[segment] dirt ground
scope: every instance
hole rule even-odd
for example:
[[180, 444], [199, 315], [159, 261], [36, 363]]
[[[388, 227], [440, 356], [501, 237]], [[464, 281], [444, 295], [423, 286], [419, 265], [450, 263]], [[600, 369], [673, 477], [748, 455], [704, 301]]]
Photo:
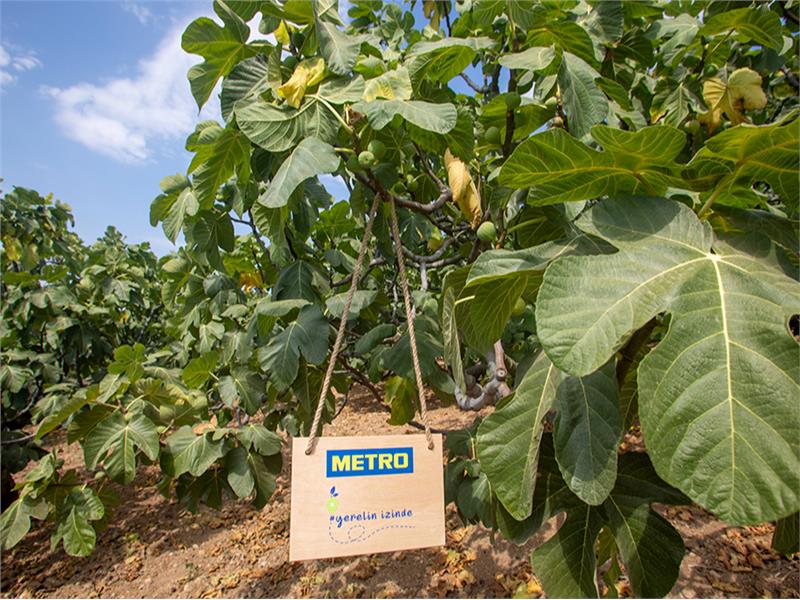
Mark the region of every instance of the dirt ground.
[[[34, 533], [1, 557], [0, 592], [3, 597], [429, 597], [541, 597], [541, 587], [530, 566], [530, 552], [556, 530], [555, 522], [522, 547], [507, 543], [498, 535], [493, 545], [488, 531], [479, 526], [462, 526], [451, 505], [448, 509], [447, 547], [368, 556], [296, 563], [288, 563], [289, 500], [288, 459], [272, 502], [259, 512], [244, 502], [228, 502], [221, 511], [205, 508], [194, 515], [157, 493], [158, 469], [142, 468], [133, 486], [119, 489], [123, 500], [109, 528], [98, 535], [96, 551], [86, 559], [68, 557], [61, 548], [50, 551], [48, 527], [35, 522]], [[683, 535], [687, 550], [672, 598], [745, 597], [757, 598], [800, 597], [800, 555], [787, 560], [770, 551], [771, 526], [738, 528], [727, 526], [698, 507], [670, 507], [661, 511]], [[325, 435], [414, 433], [418, 430], [387, 425], [387, 410], [367, 394], [354, 394], [334, 424], [325, 428]], [[434, 405], [429, 412], [433, 428], [456, 429], [470, 424], [476, 415]], [[68, 468], [82, 465], [80, 449], [55, 438]], [[617, 586], [622, 595], [630, 595], [624, 579]]]

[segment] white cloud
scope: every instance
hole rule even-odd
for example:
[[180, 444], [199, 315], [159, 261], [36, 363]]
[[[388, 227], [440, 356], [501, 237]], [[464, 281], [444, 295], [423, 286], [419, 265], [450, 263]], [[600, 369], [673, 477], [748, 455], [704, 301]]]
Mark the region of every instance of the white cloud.
[[153, 13], [145, 6], [137, 2], [130, 0], [123, 0], [121, 7], [124, 11], [133, 15], [142, 25], [146, 25], [153, 17]]
[[5, 86], [11, 85], [17, 81], [19, 73], [31, 70], [42, 66], [41, 62], [31, 51], [24, 51], [16, 47], [0, 45], [0, 85]]
[[65, 88], [46, 87], [42, 90], [55, 101], [55, 120], [66, 136], [97, 152], [127, 163], [143, 162], [152, 157], [157, 143], [180, 140], [190, 133], [199, 119], [219, 118], [219, 110], [212, 98], [199, 116], [186, 76], [188, 69], [199, 61], [199, 57], [185, 53], [179, 44], [186, 22], [169, 31], [152, 56], [140, 61], [136, 74], [128, 78], [113, 79], [102, 84], [81, 83]]
[[[153, 158], [156, 151], [167, 154], [176, 142], [182, 142], [198, 121], [205, 119], [221, 120], [218, 100], [219, 84], [199, 115], [186, 77], [189, 67], [202, 61], [201, 57], [184, 52], [181, 46], [182, 33], [190, 21], [198, 15], [183, 21], [168, 32], [153, 55], [139, 62], [135, 75], [127, 78], [113, 79], [101, 84], [83, 82], [64, 88], [44, 87], [43, 92], [55, 101], [55, 121], [67, 137], [97, 152], [124, 163], [141, 163]], [[251, 37], [258, 37], [258, 16], [250, 23]]]

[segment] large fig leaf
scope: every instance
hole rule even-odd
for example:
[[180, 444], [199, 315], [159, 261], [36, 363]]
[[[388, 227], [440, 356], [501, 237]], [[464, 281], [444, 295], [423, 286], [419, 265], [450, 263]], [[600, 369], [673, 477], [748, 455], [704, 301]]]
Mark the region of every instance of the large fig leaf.
[[331, 173], [338, 168], [340, 160], [333, 147], [329, 144], [314, 137], [310, 137], [302, 140], [281, 165], [272, 180], [266, 192], [258, 198], [258, 202], [270, 208], [278, 208], [286, 205], [291, 195], [299, 185], [309, 178], [325, 173]]
[[554, 439], [556, 456], [562, 475], [572, 491], [587, 504], [598, 505], [605, 500], [615, 483], [617, 471], [617, 449], [622, 437], [622, 427], [614, 361], [610, 361], [600, 369], [583, 377], [567, 377], [559, 384], [555, 406], [558, 411], [555, 424]]
[[593, 150], [560, 129], [552, 129], [532, 137], [520, 145], [503, 165], [498, 180], [503, 185], [515, 188], [531, 188], [528, 198], [530, 204], [541, 205], [596, 198], [605, 195], [636, 193], [659, 194], [665, 192], [668, 186], [679, 183], [676, 158], [684, 147], [685, 135], [674, 128], [666, 126], [647, 127], [635, 132], [624, 131], [602, 126], [594, 126], [591, 131], [593, 138], [605, 148], [603, 152]]
[[320, 364], [325, 358], [328, 348], [329, 327], [319, 308], [315, 306], [307, 306], [302, 308], [296, 321], [289, 324], [282, 332], [271, 339], [267, 345], [259, 350], [258, 356], [262, 367], [280, 390], [288, 388], [297, 376], [301, 353], [312, 364]]
[[440, 134], [448, 133], [455, 127], [457, 119], [457, 112], [454, 105], [447, 103], [434, 103], [419, 101], [387, 100], [374, 100], [370, 102], [359, 102], [353, 105], [352, 109], [365, 115], [375, 130], [383, 129], [387, 125], [398, 115], [404, 120], [425, 130]]
[[800, 156], [796, 150], [800, 141], [800, 118], [791, 122], [762, 126], [740, 125], [720, 133], [711, 138], [686, 167], [684, 175], [696, 189], [715, 189], [717, 203], [736, 206], [742, 204], [742, 197], [751, 199], [747, 204], [754, 205], [760, 198], [752, 192], [752, 185], [757, 182], [766, 182], [777, 195], [786, 203], [796, 207], [800, 190], [797, 174], [800, 169]]
[[136, 415], [127, 420], [120, 412], [113, 412], [96, 426], [87, 436], [83, 444], [84, 455], [87, 468], [92, 469], [102, 460], [110, 477], [116, 481], [127, 484], [133, 481], [136, 469], [135, 452], [137, 447], [151, 460], [155, 460], [159, 453], [159, 434], [152, 421], [143, 415]]
[[592, 126], [604, 120], [608, 112], [608, 102], [605, 95], [596, 84], [595, 80], [600, 76], [585, 60], [565, 51], [558, 73], [558, 82], [563, 98], [564, 107], [567, 114], [569, 130], [574, 135], [579, 138], [588, 133]]
[[168, 476], [175, 477], [187, 472], [196, 477], [202, 476], [214, 462], [225, 454], [224, 440], [213, 440], [211, 432], [195, 434], [189, 426], [183, 426], [166, 439], [166, 446], [161, 455], [161, 468]]
[[205, 104], [219, 79], [227, 74], [235, 64], [258, 53], [258, 47], [247, 44], [250, 31], [245, 22], [221, 0], [216, 0], [214, 8], [225, 24], [221, 27], [209, 17], [201, 17], [189, 24], [182, 37], [182, 48], [187, 52], [200, 55], [205, 59], [203, 63], [192, 67], [188, 74], [191, 90], [199, 109]]
[[552, 538], [533, 552], [532, 563], [548, 597], [598, 597], [595, 544], [603, 526], [610, 529], [635, 595], [639, 597], [661, 597], [668, 593], [676, 581], [684, 551], [682, 539], [669, 523], [651, 508], [651, 503], [683, 504], [689, 500], [661, 481], [655, 473], [646, 455], [630, 453], [621, 456], [617, 480], [611, 493], [600, 506], [589, 506], [571, 493], [558, 473], [549, 436], [545, 436], [541, 445], [540, 477], [534, 498], [534, 509], [539, 518], [545, 519], [561, 512], [566, 512], [566, 521]]
[[506, 509], [516, 520], [522, 521], [531, 515], [544, 416], [553, 405], [560, 376], [560, 372], [542, 352], [527, 371], [515, 391], [513, 398], [486, 418], [479, 427], [477, 435], [477, 452], [482, 471], [488, 476], [493, 491]]
[[669, 333], [642, 362], [638, 370], [639, 412], [646, 442], [659, 475], [728, 522], [745, 525], [783, 517], [800, 509], [800, 468], [796, 400], [799, 393], [796, 344], [786, 324], [791, 315], [800, 312], [798, 284], [754, 256], [735, 253], [730, 247], [713, 243], [712, 229], [683, 204], [653, 197], [609, 200], [593, 207], [576, 222], [579, 228], [616, 246], [620, 252], [611, 255], [562, 257], [549, 266], [539, 293], [536, 311], [538, 333], [547, 354], [558, 368], [579, 376], [591, 373], [605, 363], [635, 331], [660, 312], [672, 313]]
[[333, 142], [339, 127], [339, 122], [331, 110], [315, 97], [306, 97], [299, 109], [275, 106], [259, 99], [253, 101], [241, 100], [235, 107], [236, 122], [244, 133], [253, 143], [270, 152], [281, 152], [291, 148], [307, 137], [315, 137], [327, 142]]
[[447, 82], [460, 74], [471, 63], [478, 51], [492, 48], [496, 43], [491, 38], [483, 37], [471, 38], [449, 38], [433, 41], [420, 41], [411, 46], [406, 57], [406, 62], [410, 75], [415, 82], [420, 80], [424, 77], [436, 81]]

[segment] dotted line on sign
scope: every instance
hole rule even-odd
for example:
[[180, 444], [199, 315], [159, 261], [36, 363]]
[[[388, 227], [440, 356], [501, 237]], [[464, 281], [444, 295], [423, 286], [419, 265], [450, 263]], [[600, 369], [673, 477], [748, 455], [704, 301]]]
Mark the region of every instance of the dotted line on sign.
[[[333, 521], [329, 521], [329, 531], [328, 529], [329, 538], [336, 543], [343, 545], [366, 540], [381, 531], [389, 529], [412, 529], [416, 527], [412, 525], [389, 525], [378, 528], [366, 535], [366, 529], [363, 525], [357, 524], [353, 525], [347, 531], [348, 540], [344, 541], [335, 538], [333, 534]], [[357, 535], [354, 533], [356, 529], [360, 529], [362, 531]]]

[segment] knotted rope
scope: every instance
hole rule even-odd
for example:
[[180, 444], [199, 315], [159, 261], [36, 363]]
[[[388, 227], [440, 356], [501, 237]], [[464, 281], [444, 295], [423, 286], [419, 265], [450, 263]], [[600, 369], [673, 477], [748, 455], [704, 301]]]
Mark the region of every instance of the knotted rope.
[[[370, 209], [349, 289], [345, 301], [337, 335], [326, 372], [314, 417], [305, 454], [310, 455], [313, 451], [320, 427], [326, 397], [329, 390], [335, 365], [343, 344], [349, 312], [362, 270], [368, 244], [381, 196], [376, 194]], [[427, 419], [427, 409], [425, 401], [418, 355], [410, 296], [397, 220], [395, 203], [393, 197], [390, 201], [391, 211], [391, 227], [403, 295], [408, 325], [413, 364], [420, 403], [420, 416], [425, 428], [425, 433], [429, 449], [433, 449], [433, 441]]]

